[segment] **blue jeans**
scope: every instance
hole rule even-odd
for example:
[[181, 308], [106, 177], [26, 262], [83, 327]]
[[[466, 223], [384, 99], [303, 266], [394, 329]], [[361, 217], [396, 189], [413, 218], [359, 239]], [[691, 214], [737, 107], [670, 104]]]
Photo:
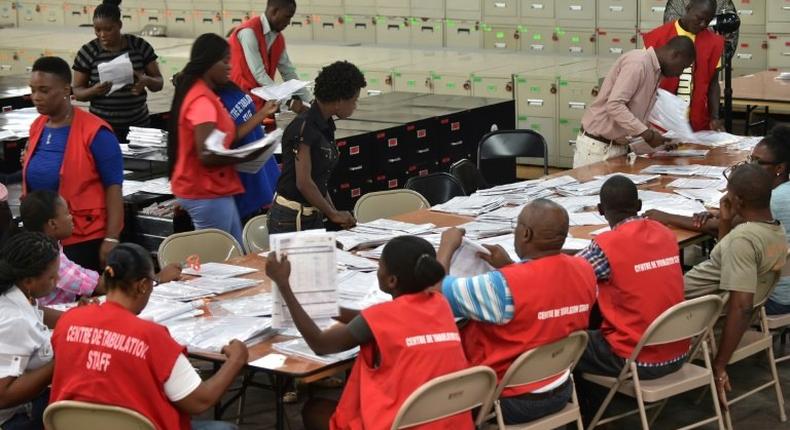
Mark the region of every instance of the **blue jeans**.
[[559, 386], [557, 391], [552, 395], [542, 398], [533, 398], [541, 394], [527, 394], [515, 397], [503, 398], [500, 400], [500, 404], [504, 421], [506, 425], [512, 425], [526, 423], [549, 415], [560, 411], [571, 401], [573, 386], [569, 378], [563, 385]]
[[225, 231], [230, 234], [241, 244], [243, 245], [241, 221], [235, 201], [232, 196], [209, 199], [192, 199], [178, 198], [178, 202], [189, 214], [196, 229], [201, 229], [214, 228]]
[[229, 422], [221, 421], [195, 420], [191, 421], [192, 430], [236, 430], [239, 428], [234, 424]]
[[777, 315], [790, 314], [790, 305], [784, 305], [780, 303], [774, 301], [770, 299], [768, 299], [764, 306], [765, 310], [768, 315]]
[[43, 413], [47, 406], [50, 394], [49, 388], [47, 388], [37, 397], [29, 403], [29, 407], [18, 412], [8, 420], [0, 425], [3, 430], [36, 430], [43, 429]]

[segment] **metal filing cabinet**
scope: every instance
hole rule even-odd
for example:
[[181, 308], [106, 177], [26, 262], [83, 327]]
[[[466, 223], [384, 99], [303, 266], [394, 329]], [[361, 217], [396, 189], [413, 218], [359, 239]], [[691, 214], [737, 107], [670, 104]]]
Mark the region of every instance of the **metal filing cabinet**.
[[[445, 16], [445, 6], [446, 8], [445, 0], [410, 0], [410, 8], [412, 16], [420, 18], [434, 18], [443, 19]], [[454, 2], [454, 0], [447, 0], [450, 2]]]
[[472, 84], [468, 73], [466, 76], [455, 74], [446, 74], [439, 72], [432, 72], [431, 77], [432, 89], [434, 94], [445, 95], [455, 95], [472, 96]]
[[23, 2], [21, 1], [16, 4], [18, 16], [18, 26], [21, 28], [29, 27], [35, 25], [36, 25], [36, 10], [37, 4], [34, 2]]
[[431, 74], [430, 70], [414, 70], [407, 67], [394, 70], [392, 76], [393, 91], [402, 92], [426, 94], [432, 93], [432, 87]]
[[444, 46], [444, 27], [442, 19], [422, 18], [411, 18], [410, 29], [410, 45], [414, 47], [427, 47], [440, 48]]
[[766, 31], [769, 33], [790, 33], [790, 0], [766, 0]]
[[663, 23], [663, 17], [667, 1], [665, 0], [639, 0], [640, 4], [639, 21], [639, 28], [644, 32], [651, 30], [659, 26]]
[[301, 7], [301, 2], [297, 2], [301, 9], [300, 13], [307, 13], [320, 14], [335, 15], [343, 13], [343, 0], [310, 0], [310, 5], [306, 5], [305, 7]]
[[555, 18], [555, 0], [520, 0], [519, 13], [522, 22], [529, 24], [548, 25], [553, 25]]
[[348, 43], [363, 44], [367, 44], [372, 45], [376, 43], [376, 35], [375, 18], [372, 16], [358, 15], [346, 15], [344, 18], [344, 42]]
[[491, 49], [507, 51], [513, 51], [518, 49], [519, 43], [520, 35], [516, 26], [497, 25], [481, 24], [483, 31], [483, 47], [486, 49]]
[[502, 99], [514, 99], [514, 94], [513, 71], [516, 67], [516, 64], [512, 64], [502, 67], [492, 68], [488, 70], [479, 71], [471, 74], [472, 92], [472, 96]]
[[519, 20], [518, 8], [519, 4], [519, 0], [483, 0], [483, 21], [487, 24], [517, 24]]
[[312, 16], [305, 14], [295, 14], [291, 20], [290, 24], [284, 31], [284, 35], [288, 41], [313, 41], [313, 33]]
[[636, 49], [637, 41], [637, 35], [635, 30], [628, 31], [620, 30], [613, 30], [599, 28], [597, 38], [597, 53], [599, 57], [611, 57], [615, 58], [631, 50]]
[[227, 34], [229, 32], [235, 27], [239, 25], [251, 17], [251, 4], [247, 1], [223, 1], [222, 4], [223, 26], [223, 34]]
[[[515, 112], [520, 116], [526, 116], [547, 117], [556, 118], [557, 110], [558, 91], [556, 78], [550, 76], [550, 73], [540, 74], [533, 72], [525, 72], [514, 75], [517, 107]], [[539, 76], [534, 78], [531, 76]]]
[[[75, 28], [84, 25], [88, 25], [92, 24], [92, 15], [88, 13], [88, 5], [82, 2], [69, 2], [63, 4], [64, 16], [64, 26], [68, 28]], [[0, 21], [2, 21], [2, 17], [0, 15]]]
[[559, 55], [582, 56], [594, 56], [596, 51], [596, 35], [594, 29], [579, 29], [565, 28], [555, 32], [558, 38], [557, 47], [557, 51]]
[[769, 34], [768, 39], [768, 51], [767, 66], [770, 68], [790, 68], [790, 35], [785, 34], [783, 35]]
[[741, 21], [740, 31], [741, 35], [745, 33], [765, 33], [766, 23], [766, 5], [765, 1], [749, 0], [733, 0], [737, 12]]
[[482, 9], [481, 0], [451, 0], [446, 3], [445, 17], [449, 19], [472, 20], [480, 20], [482, 17]]
[[167, 20], [165, 14], [166, 6], [164, 1], [148, 1], [140, 10], [140, 21], [139, 19], [140, 29], [148, 25], [166, 25]]
[[445, 45], [447, 48], [466, 49], [479, 49], [482, 45], [482, 33], [479, 21], [448, 19], [445, 20]]
[[767, 37], [764, 35], [753, 35], [741, 33], [739, 37], [738, 48], [733, 58], [733, 69], [739, 73], [743, 70], [753, 70], [757, 69], [764, 70], [767, 66], [768, 49]]
[[317, 14], [312, 16], [312, 33], [314, 40], [324, 43], [329, 42], [342, 42], [344, 39], [344, 32], [343, 17], [339, 15], [329, 15]]
[[393, 46], [408, 46], [411, 38], [408, 19], [404, 17], [386, 17], [380, 16], [376, 18], [376, 40], [378, 45]]
[[[548, 164], [551, 166], [559, 166], [559, 146], [557, 145], [556, 128], [557, 122], [555, 117], [537, 117], [522, 115], [518, 115], [516, 124], [518, 129], [527, 129], [536, 131], [543, 137], [547, 144], [548, 150]], [[533, 158], [520, 158], [517, 160], [519, 164], [536, 165], [543, 165], [543, 159]]]
[[189, 1], [168, 1], [166, 12], [165, 11], [167, 30], [167, 35], [174, 37], [190, 37], [194, 36], [195, 32], [194, 22], [192, 8], [192, 3]]
[[594, 68], [587, 63], [579, 63], [574, 65], [566, 67], [560, 70], [560, 76], [558, 84], [559, 94], [558, 116], [561, 118], [576, 119], [581, 119], [584, 113], [598, 92], [598, 77]]
[[410, 16], [411, 14], [410, 8], [411, 0], [376, 0], [376, 14], [382, 16]]
[[13, 0], [2, 0], [0, 3], [0, 27], [15, 27], [18, 25], [17, 16], [17, 11], [16, 2]]
[[558, 40], [553, 27], [545, 27], [528, 25], [521, 28], [519, 42], [520, 50], [533, 54], [556, 54], [558, 49]]
[[568, 26], [577, 26], [594, 27], [596, 16], [596, 4], [595, 0], [555, 0], [555, 13], [557, 25], [561, 27]]
[[64, 16], [63, 3], [45, 2], [40, 1], [34, 2], [23, 1], [18, 3], [18, 7], [19, 27], [23, 28], [32, 26], [51, 25], [62, 26], [64, 23]]
[[223, 21], [221, 5], [217, 2], [205, 1], [193, 2], [194, 12], [194, 32], [195, 36], [206, 33], [214, 33], [224, 36], [223, 27]]
[[344, 0], [344, 11], [346, 15], [353, 15], [376, 16], [376, 0]]
[[558, 167], [572, 167], [574, 151], [575, 149], [576, 140], [581, 128], [581, 119], [572, 119], [560, 117], [557, 123], [557, 143], [559, 156], [558, 163]]
[[637, 18], [637, 2], [634, 0], [598, 0], [598, 12], [597, 27], [611, 29], [632, 29], [636, 28]]

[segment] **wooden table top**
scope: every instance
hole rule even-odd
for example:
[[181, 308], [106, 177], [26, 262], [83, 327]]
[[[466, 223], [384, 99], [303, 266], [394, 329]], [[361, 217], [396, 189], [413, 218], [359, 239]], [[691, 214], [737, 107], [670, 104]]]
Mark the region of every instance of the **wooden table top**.
[[767, 102], [780, 103], [790, 103], [790, 81], [773, 79], [781, 72], [775, 71], [763, 71], [761, 72], [736, 78], [732, 80], [733, 94], [733, 99], [743, 101]]

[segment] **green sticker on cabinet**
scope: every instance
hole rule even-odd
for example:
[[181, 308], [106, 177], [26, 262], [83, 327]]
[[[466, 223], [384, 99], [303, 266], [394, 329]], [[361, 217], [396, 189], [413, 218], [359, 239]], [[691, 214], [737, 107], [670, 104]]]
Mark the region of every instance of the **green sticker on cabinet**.
[[527, 120], [527, 116], [518, 116], [517, 119], [519, 121], [525, 121]]
[[446, 20], [446, 26], [449, 28], [454, 28], [456, 26], [455, 21], [451, 20]]
[[565, 87], [563, 86], [568, 86], [568, 81], [559, 80], [559, 85]]
[[496, 34], [496, 38], [499, 39], [504, 39], [505, 35], [504, 32], [497, 32]]
[[542, 40], [542, 35], [540, 34], [537, 34], [533, 35], [532, 39], [536, 41], [538, 41]]
[[451, 82], [448, 82], [446, 85], [447, 88], [450, 89], [454, 89], [456, 88], [456, 84]]
[[522, 77], [516, 77], [516, 82], [522, 84], [520, 83], [525, 83], [528, 81], [524, 78]]
[[569, 123], [569, 120], [567, 119], [560, 118], [559, 120], [559, 124], [565, 125]]
[[574, 36], [571, 38], [573, 43], [579, 43], [580, 41], [580, 37], [578, 36]]
[[541, 128], [540, 124], [530, 124], [530, 127], [532, 130], [539, 131], [541, 130]]
[[368, 82], [372, 84], [377, 84], [379, 83], [379, 79], [375, 78], [372, 78], [368, 79]]
[[496, 92], [497, 88], [496, 85], [489, 85], [486, 87], [489, 92]]
[[480, 83], [478, 82], [482, 82], [482, 77], [473, 76], [475, 77], [472, 78], [473, 82]]
[[411, 87], [415, 87], [416, 85], [416, 81], [414, 80], [408, 80], [407, 82], [407, 86]]
[[530, 89], [531, 92], [535, 93], [539, 93], [540, 91], [540, 87], [538, 86], [531, 86]]

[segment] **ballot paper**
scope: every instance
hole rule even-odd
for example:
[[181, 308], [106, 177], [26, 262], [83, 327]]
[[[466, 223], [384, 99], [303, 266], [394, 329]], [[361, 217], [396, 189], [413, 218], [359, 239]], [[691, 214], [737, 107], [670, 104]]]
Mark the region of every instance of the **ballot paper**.
[[[239, 158], [243, 158], [262, 148], [269, 148], [278, 145], [282, 137], [283, 130], [279, 129], [268, 134], [263, 138], [243, 146], [232, 149], [226, 148], [224, 145], [226, 134], [216, 129], [214, 129], [206, 139], [205, 144], [206, 150], [214, 154]], [[267, 149], [264, 154], [269, 153], [269, 157], [273, 154], [274, 150]], [[256, 161], [260, 161], [261, 157], [259, 157]], [[265, 158], [261, 163], [266, 162]]]
[[246, 288], [252, 287], [258, 285], [261, 281], [252, 279], [236, 278], [219, 278], [205, 276], [193, 279], [185, 282], [192, 287], [200, 289], [217, 295]]
[[160, 298], [155, 296], [150, 298], [146, 306], [138, 316], [143, 319], [159, 323], [187, 314], [191, 314], [195, 310], [203, 306], [203, 301], [199, 300], [188, 302], [181, 302]]
[[658, 150], [652, 153], [651, 156], [653, 158], [666, 157], [674, 157], [678, 158], [683, 157], [705, 157], [709, 152], [709, 150], [682, 149], [681, 149], [675, 150]]
[[272, 327], [271, 318], [228, 316], [212, 316], [208, 317], [171, 320], [165, 323], [172, 337], [180, 344], [187, 347], [191, 351], [204, 351], [217, 353], [233, 339], [237, 339], [250, 346], [276, 334]]
[[338, 274], [338, 286], [339, 304], [341, 308], [352, 310], [360, 311], [376, 304], [391, 301], [392, 297], [380, 290], [376, 273], [372, 272], [344, 271]]
[[465, 237], [464, 237], [460, 246], [453, 255], [451, 260], [449, 274], [456, 277], [470, 277], [487, 273], [495, 269], [477, 254], [491, 255], [490, 251], [481, 245]]
[[582, 183], [575, 183], [566, 185], [556, 188], [557, 193], [564, 196], [587, 196], [599, 194], [601, 187], [605, 181], [605, 179], [595, 179]]
[[482, 239], [478, 240], [481, 245], [498, 246], [505, 250], [512, 261], [520, 261], [521, 259], [518, 255], [515, 249], [514, 239], [514, 235], [513, 233], [505, 235]]
[[213, 262], [200, 264], [199, 270], [189, 267], [186, 268], [181, 272], [186, 275], [199, 276], [222, 279], [231, 278], [257, 272], [258, 270], [253, 268]]
[[693, 164], [691, 165], [651, 165], [641, 171], [640, 173], [647, 174], [655, 174], [677, 176], [702, 176], [717, 179], [721, 178], [726, 167], [718, 166], [697, 165]]
[[112, 82], [112, 86], [108, 94], [111, 94], [126, 86], [134, 83], [134, 73], [132, 64], [128, 53], [125, 53], [108, 62], [102, 63], [97, 66], [99, 75], [99, 79], [101, 83]]
[[[296, 298], [310, 317], [314, 319], [330, 318], [338, 315], [338, 298], [336, 278], [337, 257], [336, 259], [335, 233], [317, 230], [292, 233], [276, 234], [270, 236], [270, 244], [272, 249], [278, 256], [287, 255], [291, 268], [289, 284]], [[287, 307], [280, 294], [279, 287], [275, 284], [273, 291], [272, 325], [278, 329], [293, 326], [293, 321]]]
[[684, 197], [701, 202], [705, 206], [711, 208], [718, 208], [722, 197], [726, 194], [714, 188], [706, 188], [704, 189], [676, 189], [674, 192]]
[[281, 101], [290, 99], [296, 92], [309, 85], [310, 81], [304, 81], [295, 79], [291, 79], [283, 83], [264, 87], [255, 88], [251, 90], [252, 94], [266, 101]]
[[480, 215], [477, 219], [477, 221], [486, 221], [494, 223], [498, 223], [509, 224], [518, 217], [523, 209], [524, 205], [519, 205], [517, 206], [506, 206], [485, 214]]
[[[242, 163], [240, 163], [235, 166], [236, 170], [243, 173], [254, 174], [259, 172], [265, 164], [274, 154], [280, 146], [283, 133], [283, 129], [276, 129], [263, 139], [267, 137], [273, 140], [271, 145], [259, 156], [255, 159]], [[250, 144], [251, 145], [255, 145], [257, 141]]]
[[322, 355], [315, 354], [303, 338], [299, 338], [273, 344], [273, 349], [284, 354], [294, 355], [302, 358], [314, 361], [324, 364], [329, 364], [352, 359], [359, 353], [359, 346], [346, 351], [338, 353]]
[[639, 185], [646, 184], [653, 181], [660, 180], [661, 176], [656, 174], [652, 175], [642, 175], [638, 174], [622, 173], [618, 172], [600, 176], [596, 176], [597, 179], [608, 179], [614, 176], [623, 176], [631, 180], [634, 184]]
[[666, 132], [664, 136], [674, 139], [678, 139], [684, 142], [690, 142], [693, 138], [693, 131], [690, 125], [687, 115], [689, 108], [689, 103], [678, 96], [663, 89], [658, 89], [656, 95], [656, 101], [648, 118], [649, 123]]
[[594, 195], [592, 196], [570, 196], [553, 198], [552, 201], [562, 206], [569, 213], [584, 212], [591, 208], [595, 208], [600, 200], [599, 195]]
[[605, 218], [598, 213], [594, 212], [582, 212], [578, 213], [569, 213], [569, 225], [573, 226], [605, 225], [607, 222]]
[[364, 248], [373, 247], [384, 244], [394, 237], [405, 235], [420, 235], [429, 232], [436, 227], [432, 224], [414, 224], [381, 218], [367, 223], [359, 223], [353, 229], [337, 232], [336, 239], [343, 249], [347, 251], [359, 248]]
[[216, 301], [209, 304], [212, 315], [217, 315], [228, 314], [238, 316], [254, 317], [265, 316], [271, 316], [272, 312], [272, 294], [267, 292], [254, 295]]
[[476, 220], [457, 226], [460, 228], [465, 229], [465, 237], [472, 239], [479, 239], [513, 233], [512, 221], [504, 222], [493, 222], [476, 219]]
[[346, 251], [337, 251], [337, 258], [338, 268], [345, 269], [352, 271], [358, 271], [369, 272], [377, 270], [378, 266], [376, 262], [369, 259], [358, 256]]
[[724, 178], [720, 179], [707, 179], [685, 178], [679, 178], [666, 185], [671, 188], [688, 189], [708, 189], [721, 190], [726, 188], [726, 181]]
[[450, 213], [469, 216], [477, 216], [497, 209], [505, 205], [505, 200], [500, 196], [471, 195], [473, 196], [461, 196], [455, 197], [448, 201], [442, 204], [436, 205], [430, 208], [431, 211]]
[[571, 237], [573, 236], [567, 236], [562, 248], [564, 252], [565, 251], [580, 251], [586, 248], [591, 244], [591, 240]]
[[202, 298], [210, 297], [214, 295], [214, 293], [192, 286], [184, 282], [175, 281], [160, 284], [154, 288], [151, 294], [151, 297], [155, 297], [160, 299], [185, 302], [191, 301]]
[[132, 147], [139, 146], [143, 147], [166, 148], [168, 141], [168, 133], [163, 130], [155, 128], [151, 128], [135, 127], [133, 126], [129, 128], [129, 132], [127, 135], [127, 140]]
[[671, 214], [688, 217], [692, 217], [696, 213], [707, 211], [704, 205], [698, 201], [675, 195], [668, 194], [670, 197], [643, 202], [641, 214], [652, 209]]

